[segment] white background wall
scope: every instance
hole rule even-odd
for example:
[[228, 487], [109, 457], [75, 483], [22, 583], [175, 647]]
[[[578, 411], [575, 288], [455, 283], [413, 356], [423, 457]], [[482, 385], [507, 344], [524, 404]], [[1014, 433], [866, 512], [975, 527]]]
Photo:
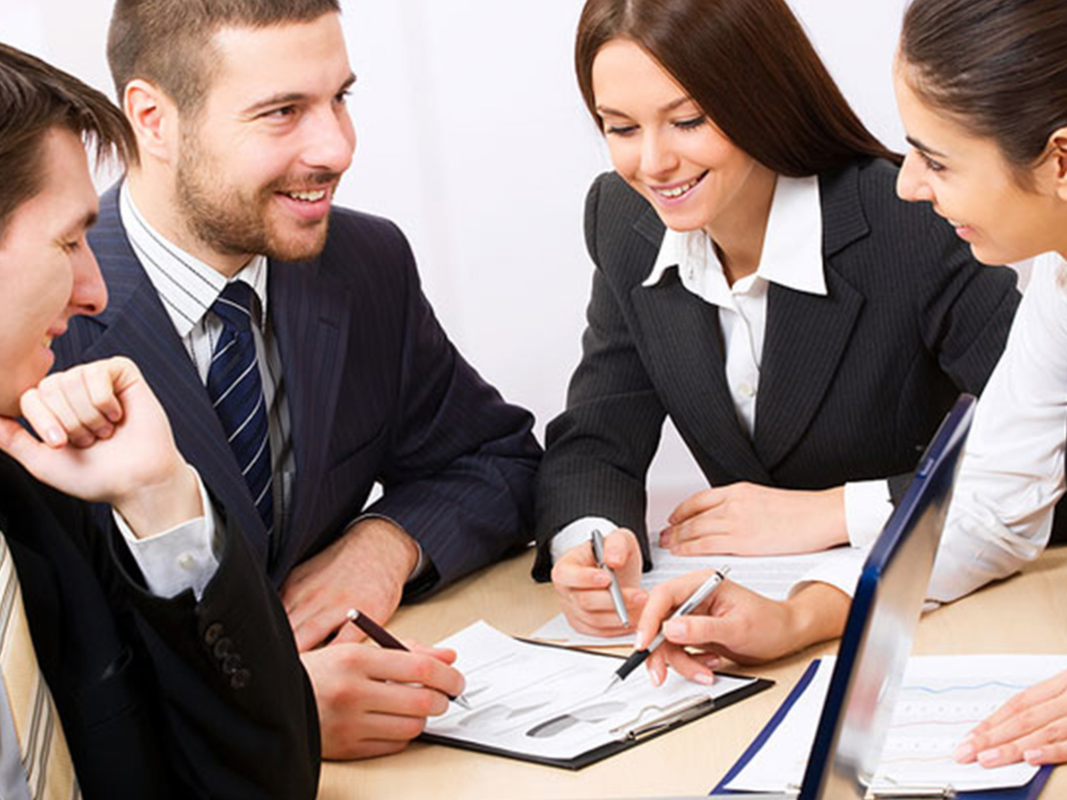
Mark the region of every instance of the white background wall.
[[[541, 439], [546, 422], [562, 408], [567, 380], [578, 359], [591, 269], [584, 247], [581, 226], [584, 193], [592, 178], [611, 164], [581, 101], [571, 67], [573, 38], [582, 0], [342, 0], [349, 53], [359, 80], [350, 103], [358, 138], [356, 158], [339, 192], [339, 203], [395, 219], [408, 234], [419, 260], [425, 288], [445, 326], [466, 356], [509, 398], [535, 412]], [[891, 60], [906, 0], [790, 0], [836, 79], [865, 122], [894, 149], [904, 147], [891, 90]], [[112, 0], [0, 0], [0, 40], [40, 55], [113, 95], [103, 52]], [[678, 439], [669, 434], [653, 472], [654, 519], [701, 481]]]

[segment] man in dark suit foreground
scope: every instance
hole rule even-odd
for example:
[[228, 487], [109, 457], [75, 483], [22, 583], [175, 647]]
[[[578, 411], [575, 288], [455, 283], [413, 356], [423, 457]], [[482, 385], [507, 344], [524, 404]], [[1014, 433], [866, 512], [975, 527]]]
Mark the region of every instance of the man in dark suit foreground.
[[[241, 0], [190, 4], [182, 0], [118, 0], [110, 27], [109, 60], [125, 114], [135, 129], [139, 159], [122, 185], [102, 198], [101, 221], [90, 240], [112, 297], [107, 313], [74, 325], [56, 356], [65, 365], [122, 353], [137, 361], [173, 421], [178, 446], [240, 522], [254, 551], [278, 586], [316, 692], [326, 757], [347, 758], [394, 753], [420, 732], [428, 714], [441, 713], [463, 682], [442, 652], [387, 653], [362, 643], [344, 615], [352, 606], [384, 622], [402, 598], [431, 591], [526, 544], [532, 521], [532, 482], [540, 454], [529, 413], [505, 403], [452, 346], [421, 291], [412, 253], [399, 229], [384, 220], [330, 206], [338, 181], [350, 164], [355, 138], [344, 100], [354, 79], [345, 50], [337, 0]], [[216, 366], [234, 359], [242, 335], [248, 349], [242, 366]], [[384, 496], [365, 509], [374, 483], [384, 487]], [[236, 375], [232, 393], [216, 373]], [[246, 320], [239, 335], [229, 317]]]
[[[317, 788], [319, 745], [314, 700], [280, 604], [235, 523], [212, 509], [200, 479], [178, 452], [163, 410], [133, 363], [123, 357], [93, 363], [44, 378], [52, 363], [51, 340], [63, 333], [73, 315], [99, 313], [108, 300], [99, 270], [85, 239], [99, 204], [89, 175], [83, 136], [126, 153], [134, 143], [121, 115], [101, 94], [41, 62], [0, 44], [0, 292], [6, 307], [0, 318], [0, 673], [0, 793], [7, 800], [47, 798], [313, 798]], [[76, 497], [113, 505], [102, 527]], [[201, 551], [187, 550], [183, 541], [199, 533], [208, 545]], [[35, 438], [13, 418], [21, 414], [40, 438]]]

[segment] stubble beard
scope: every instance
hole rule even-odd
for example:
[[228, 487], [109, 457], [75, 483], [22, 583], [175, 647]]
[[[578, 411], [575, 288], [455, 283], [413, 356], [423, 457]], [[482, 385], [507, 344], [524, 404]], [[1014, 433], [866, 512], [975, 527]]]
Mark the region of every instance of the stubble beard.
[[[276, 192], [293, 182], [286, 179], [279, 179], [253, 192], [243, 193], [232, 185], [217, 189], [209, 188], [210, 177], [223, 175], [223, 170], [215, 168], [215, 160], [203, 152], [193, 135], [183, 137], [176, 171], [177, 199], [180, 215], [190, 234], [213, 251], [222, 255], [264, 255], [273, 260], [296, 262], [313, 259], [321, 253], [327, 238], [329, 216], [313, 223], [292, 223], [305, 231], [304, 235], [287, 237], [270, 224], [269, 214]], [[336, 182], [339, 175], [314, 175], [302, 184], [328, 185]], [[307, 229], [316, 229], [314, 237], [306, 235]]]

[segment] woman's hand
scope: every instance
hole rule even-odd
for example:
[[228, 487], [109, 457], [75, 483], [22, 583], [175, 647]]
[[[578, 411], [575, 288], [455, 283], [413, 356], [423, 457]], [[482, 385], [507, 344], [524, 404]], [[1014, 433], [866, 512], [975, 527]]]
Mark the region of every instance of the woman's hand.
[[996, 767], [1024, 760], [1031, 765], [1057, 764], [1067, 762], [1067, 670], [1014, 696], [992, 715], [977, 726], [957, 748], [954, 757], [959, 763], [970, 763], [976, 761], [984, 767]]
[[[614, 608], [609, 591], [610, 577], [606, 570], [597, 567], [590, 541], [569, 549], [556, 563], [552, 571], [552, 583], [559, 597], [562, 609], [571, 626], [582, 633], [600, 636], [617, 636], [633, 631], [633, 627], [624, 627]], [[636, 535], [625, 529], [616, 529], [604, 539], [604, 561], [616, 574], [631, 621], [638, 618], [648, 594], [639, 588], [642, 569], [642, 556]]]
[[660, 546], [669, 549], [674, 555], [689, 556], [714, 554], [767, 555], [820, 551], [849, 542], [845, 518], [844, 487], [815, 491], [777, 489], [749, 483], [736, 483], [728, 486], [701, 491], [681, 503], [669, 517], [669, 526], [660, 533]]
[[[650, 594], [639, 622], [635, 647], [640, 650], [653, 640], [662, 626], [666, 640], [646, 662], [655, 683], [662, 684], [668, 664], [686, 678], [701, 683], [710, 683], [715, 669], [724, 657], [741, 664], [761, 663], [798, 651], [812, 644], [842, 635], [851, 598], [835, 588], [823, 583], [810, 584], [785, 601], [774, 601], [726, 580], [691, 614], [667, 621], [669, 617], [714, 571], [693, 571], [655, 587]], [[687, 652], [686, 647], [696, 648], [700, 653]]]

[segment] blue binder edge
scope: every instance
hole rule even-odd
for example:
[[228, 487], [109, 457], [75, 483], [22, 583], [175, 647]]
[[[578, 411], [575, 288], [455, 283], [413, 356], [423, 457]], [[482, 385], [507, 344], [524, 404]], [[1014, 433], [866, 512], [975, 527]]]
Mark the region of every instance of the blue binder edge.
[[[820, 658], [812, 662], [783, 703], [745, 751], [710, 793], [709, 796], [725, 796], [741, 798], [750, 793], [726, 790], [724, 787], [730, 783], [761, 749], [784, 719], [812, 681], [821, 663]], [[962, 792], [956, 795], [957, 800], [1037, 800], [1051, 774], [1052, 766], [1043, 766], [1029, 783], [1018, 788]]]
[[742, 797], [747, 793], [727, 790], [723, 788], [731, 782], [760, 750], [781, 723], [812, 681], [822, 660], [816, 659], [811, 663], [785, 700], [754, 740], [712, 791], [709, 795]]

